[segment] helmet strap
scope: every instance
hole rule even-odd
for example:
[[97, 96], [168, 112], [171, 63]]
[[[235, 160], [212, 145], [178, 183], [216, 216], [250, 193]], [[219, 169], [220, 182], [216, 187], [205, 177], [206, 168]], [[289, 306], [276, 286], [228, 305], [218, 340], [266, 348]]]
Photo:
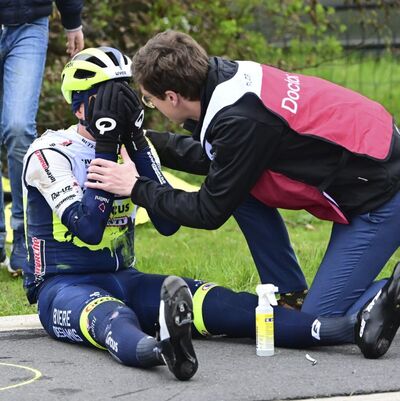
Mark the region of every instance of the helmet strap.
[[92, 95], [96, 94], [98, 89], [97, 87], [94, 87], [88, 90], [76, 92], [73, 95], [73, 102], [72, 107], [74, 112], [78, 109], [79, 105], [83, 104], [84, 106], [84, 117], [83, 119], [79, 119], [79, 123], [91, 134], [93, 134], [91, 129], [90, 128], [89, 122], [87, 119], [87, 112], [89, 108], [89, 99]]
[[89, 105], [89, 99], [90, 95], [87, 93], [90, 91], [85, 91], [85, 93], [83, 95], [84, 115], [84, 119], [79, 119], [80, 123], [89, 133], [93, 135], [93, 133], [90, 127], [89, 121], [87, 119], [87, 113]]

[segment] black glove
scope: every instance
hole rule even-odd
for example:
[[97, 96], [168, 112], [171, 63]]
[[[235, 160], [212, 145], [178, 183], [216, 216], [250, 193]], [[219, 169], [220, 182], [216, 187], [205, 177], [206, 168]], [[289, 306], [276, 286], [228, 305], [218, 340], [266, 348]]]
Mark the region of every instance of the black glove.
[[139, 150], [139, 151], [149, 146], [143, 132], [144, 110], [137, 94], [127, 83], [124, 83], [120, 91], [124, 94], [124, 98], [126, 113], [126, 128], [122, 136], [122, 142], [125, 146], [131, 159], [135, 151]]
[[86, 118], [89, 124], [88, 129], [96, 141], [96, 152], [101, 153], [108, 153], [117, 154], [121, 143], [121, 139], [126, 127], [127, 122], [126, 115], [125, 99], [124, 92], [120, 89], [125, 86], [122, 82], [116, 81], [107, 81], [99, 87], [96, 97], [91, 97]]

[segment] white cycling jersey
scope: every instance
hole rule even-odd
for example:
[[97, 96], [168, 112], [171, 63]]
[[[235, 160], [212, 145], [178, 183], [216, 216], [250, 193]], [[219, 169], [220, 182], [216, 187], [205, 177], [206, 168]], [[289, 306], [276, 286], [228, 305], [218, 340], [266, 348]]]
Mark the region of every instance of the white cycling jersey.
[[[66, 211], [76, 208], [79, 213], [85, 214], [88, 208], [93, 207], [92, 215], [99, 214], [108, 209], [108, 203], [112, 195], [99, 190], [87, 190], [93, 192], [89, 207], [84, 202], [84, 186], [88, 166], [95, 155], [95, 142], [85, 138], [78, 133], [75, 125], [66, 130], [54, 131], [50, 130], [34, 141], [24, 158], [23, 186], [29, 257], [29, 269], [25, 272], [26, 280], [25, 287], [34, 287], [41, 283], [45, 277], [61, 273], [65, 274], [114, 271], [132, 266], [134, 262], [133, 237], [136, 208], [129, 198], [114, 197], [112, 207], [100, 244], [88, 244], [81, 240], [79, 231], [75, 235], [61, 222]], [[91, 218], [89, 209], [86, 224], [82, 224], [82, 233], [90, 228]]]

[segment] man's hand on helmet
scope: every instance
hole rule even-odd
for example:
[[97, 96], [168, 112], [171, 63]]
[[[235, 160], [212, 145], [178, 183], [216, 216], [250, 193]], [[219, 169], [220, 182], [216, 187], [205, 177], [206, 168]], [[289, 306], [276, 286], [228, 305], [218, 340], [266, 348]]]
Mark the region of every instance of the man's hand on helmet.
[[96, 140], [96, 152], [101, 153], [118, 153], [121, 142], [121, 138], [126, 128], [126, 118], [124, 94], [121, 90], [121, 83], [114, 81], [107, 81], [99, 87], [96, 97], [92, 97], [89, 102], [88, 112], [86, 118], [89, 123], [89, 130]]

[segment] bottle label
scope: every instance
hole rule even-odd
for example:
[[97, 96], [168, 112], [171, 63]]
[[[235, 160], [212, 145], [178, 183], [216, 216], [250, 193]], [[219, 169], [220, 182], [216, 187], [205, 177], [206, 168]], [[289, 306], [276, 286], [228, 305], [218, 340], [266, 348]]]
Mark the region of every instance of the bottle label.
[[274, 320], [273, 313], [257, 313], [256, 316], [256, 337], [257, 349], [261, 350], [265, 349], [270, 350], [274, 348]]

